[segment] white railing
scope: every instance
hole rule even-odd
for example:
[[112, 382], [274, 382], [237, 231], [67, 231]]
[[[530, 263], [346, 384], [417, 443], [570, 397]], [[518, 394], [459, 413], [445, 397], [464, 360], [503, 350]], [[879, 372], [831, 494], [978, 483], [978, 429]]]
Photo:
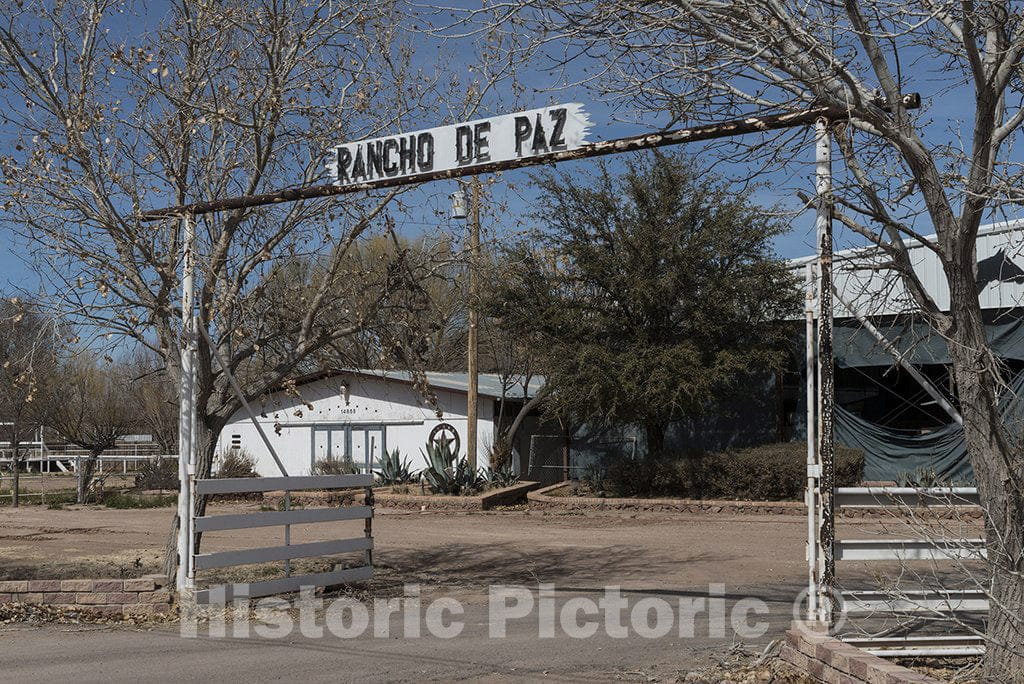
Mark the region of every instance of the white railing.
[[[52, 473], [56, 470], [62, 472], [76, 472], [82, 463], [89, 457], [89, 452], [82, 450], [72, 451], [48, 452], [44, 455], [23, 455], [18, 462], [30, 469], [34, 463], [41, 472]], [[105, 452], [97, 457], [97, 472], [107, 472], [109, 464], [122, 464], [121, 470], [126, 474], [137, 468], [138, 464], [145, 462], [158, 461], [166, 459], [177, 460], [178, 454], [121, 454]], [[10, 467], [13, 463], [13, 457], [6, 455], [0, 449], [0, 473], [6, 473], [9, 478]], [[134, 466], [129, 470], [128, 464]]]
[[[988, 612], [989, 602], [984, 591], [976, 589], [967, 590], [942, 587], [935, 589], [846, 590], [841, 592], [847, 615], [873, 616], [884, 615], [923, 616], [933, 619], [937, 616]], [[978, 538], [880, 538], [835, 540], [836, 561], [930, 561], [984, 560], [986, 556], [985, 540]], [[836, 488], [834, 502], [836, 508], [865, 509], [895, 509], [905, 511], [927, 508], [961, 510], [981, 505], [975, 487], [850, 487]], [[984, 642], [974, 634], [938, 636], [884, 636], [845, 638], [847, 642], [882, 656], [974, 655], [984, 652]]]
[[[39, 498], [42, 504], [46, 504], [46, 496], [57, 494], [59, 489], [48, 489], [47, 485], [63, 484], [65, 490], [77, 486], [76, 476], [87, 457], [80, 454], [51, 452], [44, 455], [30, 454], [21, 457], [18, 462], [22, 468], [18, 480], [19, 498]], [[121, 455], [105, 453], [98, 457], [94, 476], [115, 475], [129, 476], [135, 474], [142, 463], [167, 459], [177, 461], [178, 454], [139, 454]], [[13, 457], [0, 455], [0, 503], [14, 499]]]

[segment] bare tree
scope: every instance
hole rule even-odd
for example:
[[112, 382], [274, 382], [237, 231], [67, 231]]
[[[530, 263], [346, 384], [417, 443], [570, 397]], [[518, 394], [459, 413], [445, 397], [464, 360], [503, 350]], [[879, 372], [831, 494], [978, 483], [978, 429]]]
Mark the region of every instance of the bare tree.
[[[420, 99], [438, 87], [431, 73], [409, 70], [410, 50], [401, 42], [395, 4], [306, 0], [292, 3], [174, 2], [158, 26], [147, 34], [107, 30], [126, 6], [114, 0], [81, 0], [53, 5], [29, 2], [5, 14], [0, 27], [0, 69], [7, 86], [2, 121], [16, 148], [0, 160], [9, 225], [35, 244], [58, 309], [74, 316], [85, 332], [132, 340], [158, 354], [171, 374], [180, 375], [179, 263], [182, 241], [181, 221], [141, 222], [139, 210], [317, 182], [326, 174], [323, 155], [329, 144], [404, 127]], [[395, 191], [333, 205], [323, 201], [207, 215], [198, 221], [198, 315], [252, 399], [283, 381], [316, 351], [363, 330], [365, 322], [354, 309], [337, 305], [331, 293], [351, 276], [344, 268], [347, 253], [382, 216]], [[217, 434], [240, 404], [202, 338], [198, 350], [198, 477], [209, 477]], [[281, 270], [309, 255], [319, 255], [316, 278], [287, 309], [263, 294]], [[288, 350], [269, 359], [268, 349]]]
[[101, 454], [116, 446], [117, 441], [137, 429], [140, 415], [138, 401], [131, 389], [131, 373], [127, 365], [110, 363], [91, 354], [81, 354], [69, 360], [61, 370], [54, 391], [58, 398], [51, 413], [50, 422], [66, 441], [88, 451], [88, 455], [78, 469], [77, 492], [78, 503], [86, 503], [98, 460]]
[[[919, 312], [948, 342], [967, 444], [983, 503], [989, 544], [1001, 544], [993, 574], [985, 674], [996, 679], [1024, 671], [1024, 636], [1015, 617], [1024, 612], [1024, 452], [999, 415], [999, 398], [1006, 386], [1003, 368], [987, 344], [974, 276], [978, 228], [984, 216], [1017, 209], [1023, 173], [1011, 147], [1024, 119], [1021, 57], [1024, 53], [1024, 26], [1012, 2], [848, 0], [832, 3], [783, 3], [772, 0], [686, 0], [591, 2], [529, 0], [498, 3], [468, 17], [484, 24], [480, 31], [508, 31], [523, 36], [521, 49], [544, 54], [560, 79], [589, 87], [619, 107], [662, 113], [662, 119], [712, 121], [768, 110], [793, 111], [821, 104], [846, 111], [850, 123], [834, 126], [843, 165], [834, 194], [835, 216], [842, 225], [882, 249], [889, 259], [881, 266], [900, 278], [910, 308]], [[764, 169], [795, 168], [806, 159], [810, 132], [762, 136], [721, 146], [720, 153], [748, 164], [752, 175]], [[941, 258], [951, 305], [941, 307], [914, 271], [906, 244], [917, 239]], [[962, 110], [948, 129], [902, 106], [903, 94], [922, 89], [926, 98], [956, 103]]]
[[15, 298], [0, 299], [0, 432], [6, 439], [11, 460], [12, 478], [12, 506], [20, 505], [20, 474], [24, 452], [21, 445], [35, 435], [51, 409], [50, 394], [57, 357], [57, 336], [53, 325], [32, 303]]
[[161, 359], [149, 349], [142, 349], [137, 351], [129, 361], [128, 370], [131, 376], [131, 390], [136, 400], [139, 425], [147, 430], [159, 446], [161, 455], [177, 453], [179, 411], [177, 385], [174, 378], [169, 375]]
[[[478, 72], [476, 79], [444, 78], [411, 66], [412, 53], [395, 2], [369, 3], [308, 0], [292, 3], [174, 3], [152, 34], [126, 36], [105, 30], [123, 5], [113, 0], [78, 0], [51, 8], [39, 2], [7, 14], [0, 26], [0, 66], [9, 85], [3, 121], [18, 141], [15, 154], [2, 158], [9, 223], [38, 245], [63, 310], [75, 313], [92, 331], [133, 339], [160, 355], [173, 375], [179, 373], [178, 275], [182, 235], [178, 219], [150, 225], [137, 218], [141, 209], [258, 192], [279, 186], [312, 184], [325, 178], [324, 154], [330, 144], [410, 127], [412, 118], [451, 105], [442, 114], [460, 116], [472, 111], [502, 72]], [[207, 215], [198, 220], [200, 284], [197, 296], [200, 324], [210, 330], [231, 370], [247, 380], [246, 391], [253, 398], [276, 386], [323, 349], [367, 330], [366, 307], [338, 305], [337, 295], [359, 289], [359, 274], [352, 253], [364, 234], [378, 226], [386, 233], [386, 210], [397, 191], [339, 202], [315, 201]], [[202, 339], [198, 353], [199, 477], [208, 473], [219, 429], [240, 406]], [[305, 279], [289, 290], [276, 285], [295, 274]], [[370, 298], [376, 290], [367, 286], [359, 295]]]
[[446, 371], [464, 368], [466, 319], [465, 274], [461, 267], [464, 255], [446, 234], [425, 234], [415, 238], [402, 238], [392, 229], [387, 234], [373, 237], [351, 252], [351, 271], [363, 274], [359, 292], [339, 293], [339, 298], [356, 307], [376, 293], [374, 306], [366, 306], [368, 323], [363, 333], [355, 339], [333, 344], [319, 358], [321, 365], [333, 367], [396, 368], [423, 371]]
[[[123, 0], [75, 0], [54, 5], [37, 0], [12, 7], [0, 20], [0, 71], [5, 83], [0, 123], [15, 149], [0, 159], [0, 201], [8, 212], [7, 224], [34, 244], [57, 309], [74, 316], [81, 328], [116, 341], [128, 338], [158, 353], [171, 375], [180, 376], [181, 337], [178, 270], [184, 233], [177, 217], [151, 224], [140, 219], [142, 210], [326, 182], [325, 152], [332, 144], [413, 128], [421, 116], [464, 118], [511, 68], [477, 68], [468, 79], [413, 66], [414, 40], [404, 29], [397, 0], [369, 3], [352, 0], [172, 2], [155, 28], [142, 33], [120, 15], [132, 10]], [[381, 226], [399, 190], [334, 201], [316, 200], [203, 215], [197, 222], [197, 316], [251, 400], [281, 385], [326, 347], [365, 332], [367, 322], [358, 309], [335, 300], [336, 287], [358, 275], [346, 271], [347, 255], [365, 234]], [[199, 337], [197, 367], [197, 478], [209, 477], [219, 432], [240, 406], [209, 345]], [[300, 261], [314, 264], [297, 300], [282, 310], [281, 301], [263, 296], [278, 274]], [[197, 497], [197, 513], [205, 511], [206, 497]]]
[[[492, 463], [510, 464], [519, 429], [529, 414], [539, 408], [549, 390], [542, 386], [530, 397], [530, 387], [541, 373], [542, 361], [532, 338], [532, 332], [521, 327], [514, 327], [507, 318], [502, 316], [505, 303], [501, 295], [500, 283], [510, 276], [510, 270], [517, 265], [508, 262], [509, 254], [504, 251], [499, 253], [490, 253], [483, 256], [481, 296], [480, 306], [484, 313], [480, 320], [480, 332], [481, 366], [484, 371], [496, 374], [501, 385], [502, 394], [500, 398], [499, 411], [495, 419], [494, 441], [492, 445]], [[523, 398], [516, 413], [507, 412], [508, 397], [515, 389]]]
[[[114, 38], [106, 30], [121, 3], [83, 0], [49, 7], [39, 2], [9, 14], [0, 28], [0, 62], [11, 85], [6, 121], [24, 153], [3, 159], [12, 224], [38, 245], [61, 309], [76, 315], [86, 330], [133, 340], [158, 354], [175, 377], [179, 372], [178, 269], [182, 235], [178, 219], [150, 225], [136, 218], [142, 208], [255, 192], [274, 185], [310, 183], [324, 174], [323, 154], [328, 142], [372, 133], [399, 123], [419, 85], [395, 86], [405, 65], [392, 26], [390, 4], [338, 3], [312, 0], [295, 3], [174, 3], [153, 34]], [[361, 329], [360, 320], [330, 315], [329, 285], [347, 276], [341, 269], [346, 252], [383, 212], [390, 194], [329, 209], [325, 203], [297, 203], [290, 206], [206, 216], [198, 225], [200, 284], [197, 296], [201, 325], [215, 329], [219, 350], [236, 373], [254, 379], [248, 389], [253, 397], [282, 380], [313, 351]], [[200, 340], [198, 366], [200, 477], [208, 473], [218, 430], [239, 406], [205, 343]], [[297, 316], [260, 296], [281, 266], [303, 253], [324, 253], [322, 286], [308, 293]], [[290, 353], [266, 368], [260, 351], [287, 337]]]

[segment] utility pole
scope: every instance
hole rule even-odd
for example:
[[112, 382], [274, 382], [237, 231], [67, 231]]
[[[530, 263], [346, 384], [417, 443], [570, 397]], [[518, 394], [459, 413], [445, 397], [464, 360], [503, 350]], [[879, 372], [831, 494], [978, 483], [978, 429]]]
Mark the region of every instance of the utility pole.
[[478, 277], [480, 242], [480, 218], [481, 184], [478, 176], [474, 176], [471, 182], [472, 194], [469, 228], [469, 293], [467, 366], [468, 376], [467, 399], [467, 457], [469, 465], [474, 471], [477, 467], [477, 417], [478, 395], [478, 310], [479, 288]]

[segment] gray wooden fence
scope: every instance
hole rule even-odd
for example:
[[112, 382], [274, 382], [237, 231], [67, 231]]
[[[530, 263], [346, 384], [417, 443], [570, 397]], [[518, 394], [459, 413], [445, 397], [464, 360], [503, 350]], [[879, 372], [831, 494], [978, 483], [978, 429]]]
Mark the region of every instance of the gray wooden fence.
[[[285, 577], [241, 584], [212, 586], [195, 592], [195, 599], [198, 604], [224, 603], [241, 594], [253, 598], [296, 591], [305, 586], [321, 587], [371, 579], [373, 574], [372, 497], [373, 474], [361, 474], [255, 478], [195, 479], [195, 495], [240, 494], [274, 491], [321, 490], [364, 488], [365, 496], [363, 505], [203, 516], [194, 518], [193, 527], [195, 533], [274, 527], [284, 527], [284, 545], [194, 554], [192, 558], [192, 571], [206, 570], [279, 561], [285, 561]], [[290, 525], [364, 520], [363, 536], [296, 544], [290, 544]], [[292, 576], [290, 560], [360, 552], [362, 556], [362, 565], [325, 572]]]

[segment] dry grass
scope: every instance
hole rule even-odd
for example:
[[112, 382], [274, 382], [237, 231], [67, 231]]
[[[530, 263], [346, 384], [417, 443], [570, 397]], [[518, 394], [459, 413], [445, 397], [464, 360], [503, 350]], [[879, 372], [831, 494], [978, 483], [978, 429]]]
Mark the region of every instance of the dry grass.
[[57, 558], [22, 558], [20, 563], [0, 565], [0, 580], [61, 579], [96, 578], [101, 579], [133, 579], [148, 574], [160, 572], [163, 559], [161, 553], [155, 550], [130, 550], [122, 553], [100, 556], [63, 559]]

